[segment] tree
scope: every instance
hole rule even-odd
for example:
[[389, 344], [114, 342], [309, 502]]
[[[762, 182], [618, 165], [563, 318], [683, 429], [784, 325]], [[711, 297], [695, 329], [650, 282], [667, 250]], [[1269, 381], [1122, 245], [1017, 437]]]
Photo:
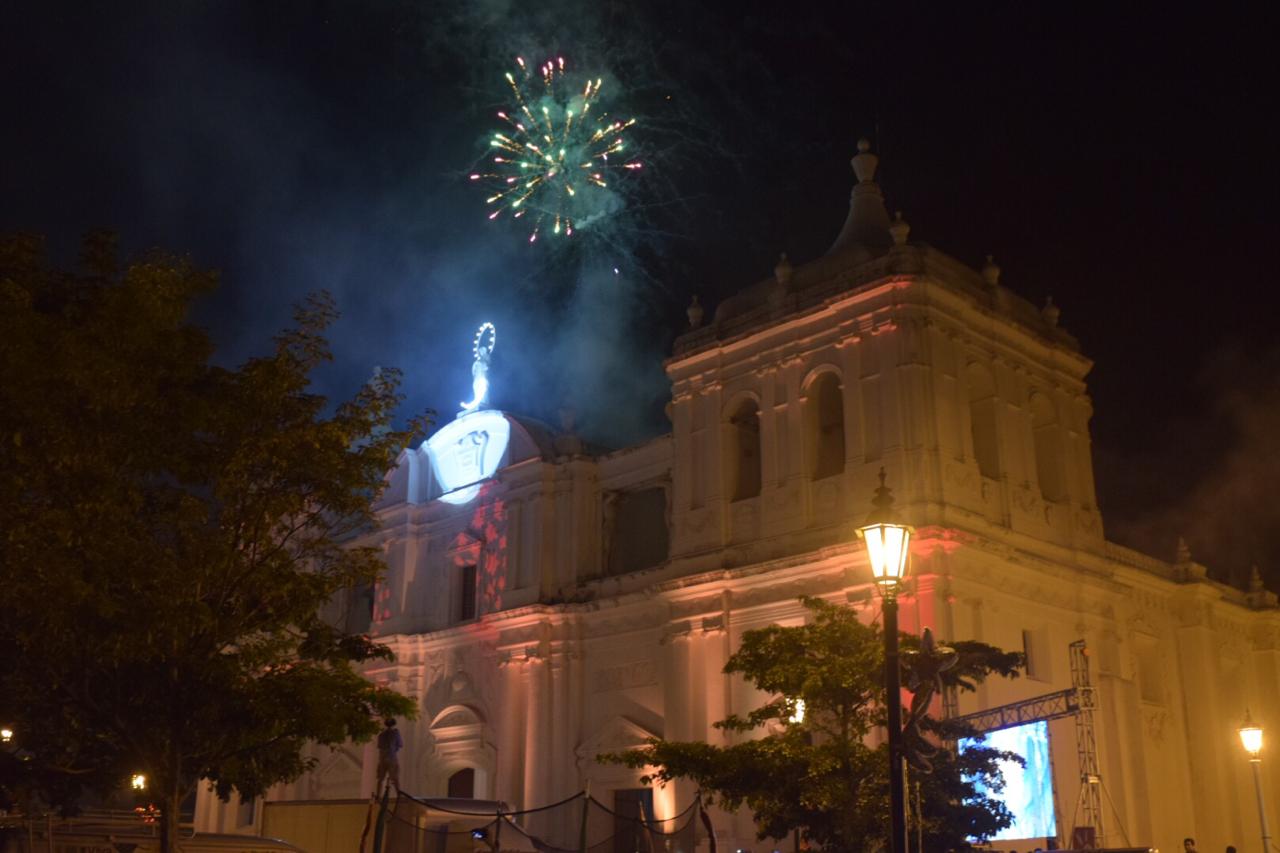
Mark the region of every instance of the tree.
[[[651, 739], [645, 747], [601, 758], [648, 771], [646, 782], [694, 779], [708, 798], [733, 811], [745, 804], [754, 814], [760, 838], [785, 838], [797, 829], [811, 843], [827, 851], [866, 851], [887, 846], [889, 818], [887, 746], [869, 747], [865, 740], [874, 729], [884, 726], [883, 636], [878, 626], [861, 624], [855, 612], [817, 598], [801, 598], [812, 618], [799, 627], [772, 626], [745, 632], [740, 649], [728, 659], [724, 672], [741, 675], [760, 690], [777, 697], [744, 715], [730, 715], [715, 727], [742, 735], [764, 729], [764, 735], [721, 748], [702, 742], [679, 742]], [[982, 796], [971, 780], [978, 779], [992, 791], [1003, 787], [996, 761], [1018, 757], [980, 746], [957, 754], [930, 746], [928, 740], [973, 735], [966, 727], [922, 715], [918, 732], [908, 733], [914, 782], [921, 782], [924, 850], [968, 849], [968, 838], [988, 838], [1013, 820], [1001, 802]], [[939, 674], [945, 686], [970, 691], [989, 674], [1016, 677], [1022, 657], [975, 641], [954, 642], [955, 664]], [[920, 638], [903, 634], [905, 683], [925, 681], [933, 673], [920, 651]], [[803, 720], [796, 712], [803, 699]]]
[[383, 564], [377, 551], [347, 544], [376, 521], [371, 509], [397, 453], [426, 428], [420, 417], [403, 429], [389, 428], [400, 399], [397, 372], [385, 370], [348, 401], [333, 406], [309, 390], [309, 374], [330, 355], [323, 333], [337, 315], [327, 296], [309, 298], [270, 352], [231, 370], [211, 363], [212, 342], [187, 319], [194, 299], [214, 287], [216, 277], [159, 252], [119, 270], [112, 240], [97, 235], [86, 240], [81, 273], [53, 270], [36, 238], [0, 239], [0, 641], [0, 720], [11, 724], [28, 769], [21, 774], [54, 804], [68, 804], [83, 790], [110, 790], [143, 771], [162, 811], [162, 850], [172, 850], [180, 803], [204, 779], [222, 796], [252, 797], [309, 769], [304, 747], [369, 739], [383, 716], [415, 714], [412, 700], [363, 679], [356, 665], [391, 652], [322, 618], [322, 610], [345, 590], [376, 581]]

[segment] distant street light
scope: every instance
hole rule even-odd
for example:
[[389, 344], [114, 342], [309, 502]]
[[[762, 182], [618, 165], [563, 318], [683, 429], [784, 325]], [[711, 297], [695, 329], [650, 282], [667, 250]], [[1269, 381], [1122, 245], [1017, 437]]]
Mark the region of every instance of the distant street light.
[[893, 500], [891, 491], [885, 484], [886, 474], [882, 467], [879, 473], [880, 484], [872, 501], [874, 508], [858, 532], [866, 543], [872, 575], [882, 595], [885, 647], [885, 676], [888, 736], [890, 757], [889, 776], [891, 819], [891, 839], [890, 850], [894, 853], [905, 853], [907, 846], [904, 779], [904, 752], [902, 738], [897, 594], [899, 586], [906, 576], [912, 528], [898, 521], [892, 510]]
[[131, 788], [136, 791], [142, 791], [146, 789], [147, 781], [145, 774], [140, 773], [136, 773], [132, 775], [130, 782]]
[[7, 743], [11, 742], [14, 734], [14, 732], [11, 728], [7, 727], [0, 728], [0, 742]]
[[787, 721], [792, 724], [803, 724], [806, 710], [805, 701], [801, 698], [797, 698], [792, 703], [792, 712]]
[[1261, 764], [1261, 753], [1263, 746], [1263, 729], [1253, 722], [1246, 709], [1245, 719], [1238, 732], [1243, 747], [1248, 754], [1252, 766], [1258, 807], [1264, 853], [1270, 853], [1271, 849], [1270, 835], [1262, 787]]

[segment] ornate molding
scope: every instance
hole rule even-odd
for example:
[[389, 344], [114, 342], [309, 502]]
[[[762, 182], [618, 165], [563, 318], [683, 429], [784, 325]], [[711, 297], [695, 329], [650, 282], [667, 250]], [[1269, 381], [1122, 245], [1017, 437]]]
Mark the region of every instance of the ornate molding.
[[1144, 705], [1141, 712], [1143, 727], [1147, 736], [1154, 744], [1159, 745], [1163, 744], [1166, 738], [1166, 734], [1172, 721], [1171, 714], [1166, 710], [1148, 705]]
[[599, 669], [592, 673], [589, 679], [589, 692], [598, 693], [629, 689], [654, 685], [658, 683], [658, 667], [654, 661], [646, 658]]
[[680, 640], [689, 640], [692, 627], [688, 621], [682, 621], [670, 625], [664, 630], [660, 639], [660, 645], [667, 645]]

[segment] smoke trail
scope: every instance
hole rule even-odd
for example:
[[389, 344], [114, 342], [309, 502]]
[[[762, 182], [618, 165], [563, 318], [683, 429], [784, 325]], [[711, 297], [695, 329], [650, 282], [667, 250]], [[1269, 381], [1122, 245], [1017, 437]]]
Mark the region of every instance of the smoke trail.
[[[1162, 432], [1166, 436], [1177, 436], [1178, 446], [1156, 444], [1120, 465], [1102, 465], [1123, 479], [1112, 491], [1131, 496], [1131, 502], [1106, 508], [1110, 531], [1120, 540], [1151, 553], [1171, 557], [1176, 536], [1185, 536], [1197, 561], [1207, 565], [1213, 577], [1243, 587], [1251, 565], [1256, 563], [1271, 589], [1280, 589], [1280, 530], [1275, 523], [1275, 484], [1280, 481], [1280, 389], [1274, 381], [1280, 370], [1280, 348], [1252, 350], [1232, 344], [1215, 352], [1194, 380], [1205, 402], [1200, 410], [1188, 414], [1187, 422]], [[1180, 460], [1170, 471], [1170, 460]]]

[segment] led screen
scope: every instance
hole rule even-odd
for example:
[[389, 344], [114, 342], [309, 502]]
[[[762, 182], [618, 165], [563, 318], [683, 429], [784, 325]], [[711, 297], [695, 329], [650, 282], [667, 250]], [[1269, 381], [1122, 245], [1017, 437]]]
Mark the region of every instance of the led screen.
[[962, 751], [978, 742], [995, 749], [1019, 754], [1025, 761], [1025, 767], [1011, 761], [1000, 762], [1000, 768], [1005, 784], [1003, 791], [991, 792], [979, 780], [972, 780], [979, 791], [1004, 803], [1014, 817], [1013, 824], [995, 836], [995, 840], [1045, 838], [1056, 834], [1047, 721], [1039, 721], [1012, 728], [989, 732], [983, 739], [962, 739], [958, 745]]

